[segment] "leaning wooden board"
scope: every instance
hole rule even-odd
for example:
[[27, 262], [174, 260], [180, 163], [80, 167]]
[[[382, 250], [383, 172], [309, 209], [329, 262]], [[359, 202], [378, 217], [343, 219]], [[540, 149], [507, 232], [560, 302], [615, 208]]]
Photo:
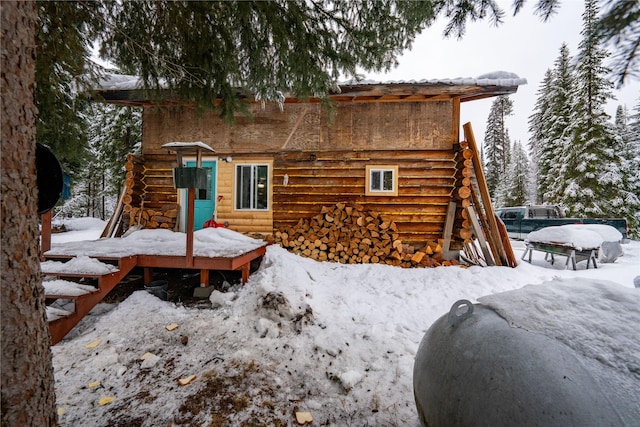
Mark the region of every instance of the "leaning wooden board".
[[486, 231], [486, 235], [492, 244], [491, 248], [494, 253], [496, 265], [500, 266], [506, 263], [506, 258], [505, 249], [501, 243], [497, 238], [496, 234], [497, 226], [490, 196], [480, 158], [480, 154], [470, 122], [463, 124], [465, 138], [470, 147], [473, 151], [472, 161], [484, 211], [490, 229]]
[[509, 239], [507, 230], [504, 224], [496, 214], [495, 217], [498, 231], [500, 236], [507, 260], [509, 267], [516, 267], [518, 264]]

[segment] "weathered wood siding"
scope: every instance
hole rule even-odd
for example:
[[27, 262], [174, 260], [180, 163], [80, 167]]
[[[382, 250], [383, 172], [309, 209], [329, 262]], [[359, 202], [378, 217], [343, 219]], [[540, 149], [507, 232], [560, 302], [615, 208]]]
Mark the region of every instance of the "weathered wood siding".
[[447, 101], [337, 104], [330, 116], [319, 104], [285, 104], [282, 111], [277, 105], [267, 104], [263, 110], [259, 105], [251, 105], [252, 119], [238, 114], [233, 125], [224, 123], [213, 112], [199, 112], [187, 107], [164, 109], [151, 107], [144, 109], [143, 154], [168, 152], [160, 147], [167, 142], [184, 141], [202, 141], [220, 153], [258, 153], [303, 150], [450, 150], [457, 141], [458, 122], [454, 120], [456, 103], [452, 100]]

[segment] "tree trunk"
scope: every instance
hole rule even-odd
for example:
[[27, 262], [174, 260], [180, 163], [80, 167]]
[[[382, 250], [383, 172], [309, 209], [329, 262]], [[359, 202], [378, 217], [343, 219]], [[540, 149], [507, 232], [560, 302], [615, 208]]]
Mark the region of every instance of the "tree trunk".
[[1, 184], [1, 293], [0, 319], [1, 323], [1, 398], [2, 426], [50, 426], [56, 424], [54, 385], [50, 339], [46, 319], [45, 302], [39, 265], [37, 199], [35, 160], [35, 147], [36, 109], [34, 102], [35, 76], [35, 48], [36, 2], [0, 2], [1, 22], [1, 124], [2, 148], [0, 180]]

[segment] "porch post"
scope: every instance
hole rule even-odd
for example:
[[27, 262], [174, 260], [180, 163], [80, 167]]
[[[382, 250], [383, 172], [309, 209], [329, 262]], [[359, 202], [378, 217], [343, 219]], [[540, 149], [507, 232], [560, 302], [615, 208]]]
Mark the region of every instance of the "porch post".
[[[201, 168], [202, 164], [202, 151], [216, 153], [213, 149], [207, 145], [201, 142], [194, 142], [190, 143], [180, 142], [171, 142], [162, 145], [162, 147], [176, 152], [177, 158], [177, 166], [174, 170], [174, 188], [187, 188], [187, 212], [186, 235], [186, 251], [185, 256], [186, 268], [194, 268], [193, 248], [194, 240], [194, 224], [195, 220], [194, 216], [195, 194], [196, 187], [200, 189], [206, 188], [206, 178], [206, 171]], [[196, 156], [196, 168], [182, 167], [183, 154], [194, 153]]]
[[194, 224], [194, 213], [195, 191], [195, 187], [188, 187], [188, 206], [187, 219], [186, 252], [186, 258], [187, 266], [191, 268], [194, 264], [193, 255]]
[[52, 210], [49, 210], [41, 215], [41, 237], [40, 256], [43, 261], [44, 258], [44, 253], [51, 249], [52, 218]]
[[208, 287], [209, 285], [209, 270], [207, 269], [201, 269], [200, 272], [200, 287]]
[[146, 285], [150, 284], [153, 280], [153, 268], [149, 267], [144, 267], [143, 270], [143, 281], [145, 285]]

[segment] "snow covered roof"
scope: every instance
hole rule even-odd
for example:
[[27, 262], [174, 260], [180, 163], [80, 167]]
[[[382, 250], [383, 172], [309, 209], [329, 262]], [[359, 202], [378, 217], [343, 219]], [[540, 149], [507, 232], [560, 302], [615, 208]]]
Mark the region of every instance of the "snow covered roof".
[[[388, 85], [417, 84], [428, 85], [437, 85], [441, 84], [462, 86], [467, 85], [490, 86], [518, 86], [526, 84], [527, 80], [518, 76], [514, 73], [503, 71], [497, 71], [484, 74], [475, 78], [465, 77], [434, 79], [408, 80], [394, 80], [386, 81], [365, 79], [363, 80], [346, 80], [338, 83], [339, 86]], [[143, 89], [144, 85], [140, 77], [131, 75], [108, 74], [100, 81], [98, 89], [102, 91], [121, 90], [130, 90]]]
[[[373, 80], [350, 80], [339, 82], [334, 92], [329, 97], [335, 101], [353, 101], [358, 97], [358, 101], [377, 100], [392, 100], [405, 99], [410, 101], [435, 97], [454, 98], [460, 98], [461, 102], [477, 99], [515, 93], [518, 87], [527, 83], [526, 79], [520, 77], [513, 73], [504, 71], [496, 71], [473, 78], [465, 77], [434, 79], [381, 81]], [[140, 77], [129, 75], [108, 74], [100, 82], [96, 89], [107, 102], [118, 104], [141, 105], [147, 105], [152, 103], [147, 94], [143, 93], [144, 85]], [[285, 99], [295, 99], [295, 95], [285, 95]], [[166, 88], [165, 83], [161, 80], [161, 85]]]
[[99, 85], [96, 89], [100, 91], [134, 90], [139, 89], [143, 89], [144, 85], [140, 77], [131, 75], [107, 74], [99, 81]]
[[366, 85], [391, 85], [412, 84], [435, 85], [439, 85], [443, 84], [448, 85], [466, 86], [470, 85], [487, 86], [519, 86], [527, 83], [526, 79], [520, 77], [514, 73], [503, 71], [494, 71], [496, 72], [487, 73], [475, 78], [468, 77], [446, 78], [437, 79], [405, 80], [378, 81], [365, 79], [360, 81], [354, 80], [343, 81], [338, 84], [341, 86]]

